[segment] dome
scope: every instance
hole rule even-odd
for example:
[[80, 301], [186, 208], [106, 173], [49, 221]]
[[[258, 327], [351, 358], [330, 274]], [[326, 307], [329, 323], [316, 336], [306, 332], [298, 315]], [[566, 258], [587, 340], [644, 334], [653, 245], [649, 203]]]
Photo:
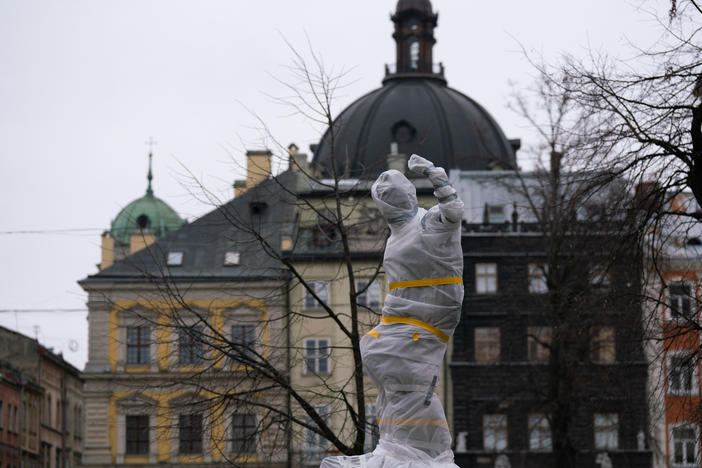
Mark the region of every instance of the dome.
[[428, 15], [432, 15], [432, 6], [430, 0], [399, 0], [396, 7], [396, 14], [400, 14], [412, 10]]
[[[383, 86], [361, 97], [345, 109], [334, 122], [334, 155], [339, 173], [352, 177], [375, 177], [387, 168], [387, 156], [394, 141], [398, 144], [398, 152], [407, 155], [416, 153], [430, 159], [446, 169], [487, 170], [497, 167], [509, 168], [516, 167], [515, 151], [495, 121], [485, 109], [472, 99], [458, 91], [446, 86], [442, 75], [397, 74], [386, 77]], [[331, 153], [329, 130], [327, 130], [315, 151], [314, 160], [326, 175], [331, 175]]]
[[157, 238], [163, 237], [169, 233], [178, 229], [185, 223], [169, 205], [151, 193], [147, 193], [146, 195], [133, 201], [120, 211], [111, 224], [111, 232], [114, 238], [121, 244], [129, 244], [130, 236], [135, 230], [144, 229], [148, 229], [152, 231]]

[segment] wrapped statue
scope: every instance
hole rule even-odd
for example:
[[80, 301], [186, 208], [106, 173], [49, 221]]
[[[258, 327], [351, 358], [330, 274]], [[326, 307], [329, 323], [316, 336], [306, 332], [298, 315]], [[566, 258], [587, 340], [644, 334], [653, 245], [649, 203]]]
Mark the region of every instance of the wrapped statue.
[[385, 300], [380, 324], [363, 337], [360, 344], [365, 370], [378, 389], [376, 408], [380, 433], [380, 442], [373, 452], [358, 456], [341, 456], [324, 458], [320, 468], [382, 467], [393, 468], [454, 467], [450, 432], [440, 400], [434, 392], [441, 372], [441, 365], [449, 339], [459, 322], [464, 291], [462, 282], [463, 266], [460, 223], [463, 212], [463, 204], [450, 184], [445, 171], [420, 156], [412, 155], [408, 162], [409, 170], [429, 177], [439, 203], [428, 210], [418, 207], [415, 186], [400, 172], [394, 169], [383, 172], [372, 186], [372, 197], [389, 226], [391, 234], [387, 242], [383, 264], [390, 290]]

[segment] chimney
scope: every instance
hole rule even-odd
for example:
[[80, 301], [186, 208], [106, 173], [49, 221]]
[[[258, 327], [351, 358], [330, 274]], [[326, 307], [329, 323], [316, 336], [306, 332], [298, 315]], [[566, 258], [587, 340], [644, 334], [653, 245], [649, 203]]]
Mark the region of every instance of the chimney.
[[154, 232], [150, 229], [138, 229], [133, 232], [130, 236], [130, 255], [152, 244], [155, 240], [155, 236]]
[[234, 191], [234, 196], [235, 198], [242, 194], [246, 191], [246, 180], [235, 180], [234, 185], [233, 183]]
[[267, 149], [265, 150], [247, 150], [246, 155], [247, 174], [246, 177], [246, 190], [254, 187], [268, 178], [271, 174], [271, 166], [272, 152]]
[[307, 153], [299, 153], [299, 148], [293, 142], [288, 146], [289, 160], [289, 169], [294, 172], [300, 171], [307, 172], [308, 170]]
[[98, 269], [103, 270], [110, 266], [114, 263], [114, 239], [109, 231], [105, 231], [102, 235], [101, 240], [101, 262]]
[[387, 157], [387, 161], [388, 169], [393, 169], [397, 170], [403, 174], [407, 172], [407, 159], [406, 155], [399, 153], [398, 149], [398, 145], [396, 142], [392, 142], [390, 152]]

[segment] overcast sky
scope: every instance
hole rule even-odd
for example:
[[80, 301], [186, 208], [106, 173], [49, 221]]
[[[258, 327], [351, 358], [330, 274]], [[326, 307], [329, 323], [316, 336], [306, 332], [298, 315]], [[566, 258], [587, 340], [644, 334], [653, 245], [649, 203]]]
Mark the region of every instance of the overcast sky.
[[[321, 130], [277, 105], [268, 96], [285, 94], [274, 78], [289, 79], [285, 66], [292, 56], [280, 36], [285, 36], [296, 48], [305, 49], [307, 36], [328, 67], [349, 69], [350, 86], [335, 101], [339, 109], [381, 84], [384, 64], [395, 62], [390, 15], [397, 0], [214, 1], [134, 0], [0, 0], [0, 305], [0, 324], [38, 338], [81, 369], [87, 358], [86, 296], [75, 281], [98, 271], [100, 235], [122, 207], [146, 191], [147, 151], [145, 142], [151, 135], [158, 143], [154, 149], [154, 192], [190, 221], [212, 209], [193, 197], [188, 171], [223, 198], [231, 197], [231, 182], [241, 176], [244, 148], [257, 149], [262, 145], [252, 111], [262, 117], [281, 144], [293, 142], [305, 150], [319, 139]], [[655, 37], [655, 24], [639, 6], [664, 12], [669, 2], [518, 0], [495, 2], [433, 0], [440, 17], [433, 57], [444, 64], [449, 85], [478, 100], [495, 118], [509, 138], [521, 137], [526, 144], [533, 143], [532, 135], [506, 106], [511, 81], [526, 86], [533, 74], [519, 47], [553, 58], [564, 52], [582, 56], [590, 48], [621, 56], [628, 53], [627, 41], [646, 47]], [[26, 312], [47, 309], [53, 312]]]

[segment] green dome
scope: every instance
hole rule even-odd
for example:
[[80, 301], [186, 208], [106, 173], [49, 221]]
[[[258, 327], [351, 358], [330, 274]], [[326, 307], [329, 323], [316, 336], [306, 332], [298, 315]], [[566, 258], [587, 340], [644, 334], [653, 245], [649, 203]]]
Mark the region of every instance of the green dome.
[[186, 221], [180, 218], [176, 212], [166, 203], [153, 195], [151, 184], [153, 178], [151, 167], [152, 154], [149, 152], [149, 168], [147, 176], [148, 184], [145, 196], [133, 201], [120, 211], [111, 224], [111, 235], [121, 244], [129, 244], [131, 233], [145, 228], [151, 230], [158, 239], [180, 228]]
[[186, 222], [166, 203], [152, 194], [147, 193], [146, 195], [130, 203], [124, 208], [118, 214], [111, 224], [111, 232], [114, 238], [119, 242], [123, 244], [129, 244], [130, 236], [135, 230], [144, 229], [151, 229], [157, 238], [162, 237], [178, 229]]

